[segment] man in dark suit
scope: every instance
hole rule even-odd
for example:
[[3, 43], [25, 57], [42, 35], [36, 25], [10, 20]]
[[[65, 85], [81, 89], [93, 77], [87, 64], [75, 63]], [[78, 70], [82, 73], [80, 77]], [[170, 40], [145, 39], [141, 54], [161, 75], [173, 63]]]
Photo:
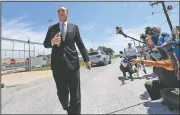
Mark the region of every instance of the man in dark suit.
[[[68, 13], [68, 9], [64, 7], [60, 7], [57, 12], [58, 14], [59, 19], [59, 23], [56, 24], [49, 27], [49, 28], [44, 41], [44, 47], [47, 48], [52, 48], [51, 61], [51, 67], [53, 74], [54, 79], [56, 83], [57, 90], [57, 94], [61, 104], [64, 110], [66, 110], [68, 114], [80, 114], [81, 112], [81, 100], [80, 81], [80, 73], [79, 69], [80, 67], [78, 55], [75, 45], [75, 43], [76, 43], [81, 53], [87, 68], [90, 69], [91, 67], [91, 63], [87, 54], [87, 51], [82, 40], [80, 36], [79, 30], [77, 25], [71, 24], [67, 22]], [[69, 100], [69, 92], [70, 94], [70, 103]]]

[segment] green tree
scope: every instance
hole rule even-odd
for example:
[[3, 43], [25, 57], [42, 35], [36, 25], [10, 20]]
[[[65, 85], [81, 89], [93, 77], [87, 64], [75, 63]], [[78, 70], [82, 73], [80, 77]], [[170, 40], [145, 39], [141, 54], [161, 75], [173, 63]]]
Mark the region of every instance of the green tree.
[[106, 54], [111, 55], [113, 55], [115, 53], [113, 49], [103, 46], [99, 46], [98, 49], [99, 50], [103, 50]]

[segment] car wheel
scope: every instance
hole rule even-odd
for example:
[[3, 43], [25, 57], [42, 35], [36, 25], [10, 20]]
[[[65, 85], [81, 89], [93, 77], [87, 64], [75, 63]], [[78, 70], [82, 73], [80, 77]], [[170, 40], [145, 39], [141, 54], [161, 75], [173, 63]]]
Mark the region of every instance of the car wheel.
[[110, 59], [109, 64], [111, 64], [112, 63]]
[[107, 64], [106, 60], [104, 58], [103, 66], [106, 66]]

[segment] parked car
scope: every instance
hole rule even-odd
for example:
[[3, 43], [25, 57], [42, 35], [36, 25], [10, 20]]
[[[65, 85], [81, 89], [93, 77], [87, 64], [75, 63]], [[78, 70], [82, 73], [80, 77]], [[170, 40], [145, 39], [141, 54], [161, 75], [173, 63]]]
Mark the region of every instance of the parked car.
[[95, 51], [97, 50], [90, 52], [89, 51], [88, 55], [93, 66], [94, 64], [97, 65], [102, 65], [106, 66], [107, 64], [111, 64], [111, 56], [107, 55], [106, 53], [102, 51], [97, 51], [99, 50]]

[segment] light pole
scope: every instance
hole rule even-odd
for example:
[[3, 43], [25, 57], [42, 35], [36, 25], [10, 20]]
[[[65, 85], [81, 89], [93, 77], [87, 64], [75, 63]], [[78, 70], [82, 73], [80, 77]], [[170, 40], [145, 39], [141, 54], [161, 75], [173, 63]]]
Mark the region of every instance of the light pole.
[[94, 41], [92, 41], [93, 49], [94, 51]]
[[51, 20], [48, 20], [49, 25], [51, 26], [53, 24], [50, 24], [54, 21], [50, 19]]
[[29, 47], [29, 71], [31, 71], [31, 61], [30, 48], [30, 37], [28, 41]]
[[[48, 20], [49, 26], [51, 26], [53, 21], [54, 20], [49, 19], [51, 20]], [[49, 59], [47, 54], [46, 59], [46, 63], [48, 68], [48, 61]], [[44, 54], [44, 51], [43, 52]]]

